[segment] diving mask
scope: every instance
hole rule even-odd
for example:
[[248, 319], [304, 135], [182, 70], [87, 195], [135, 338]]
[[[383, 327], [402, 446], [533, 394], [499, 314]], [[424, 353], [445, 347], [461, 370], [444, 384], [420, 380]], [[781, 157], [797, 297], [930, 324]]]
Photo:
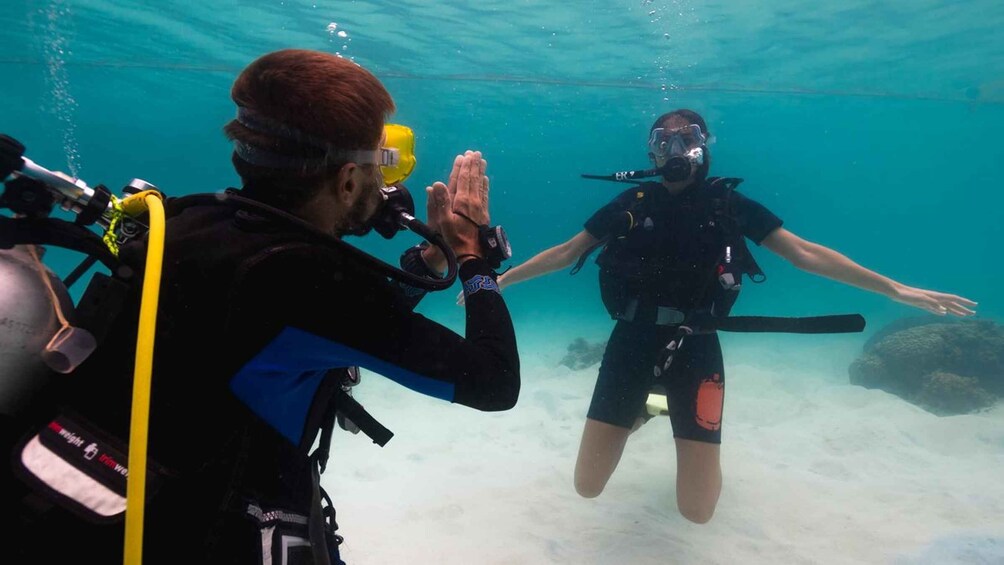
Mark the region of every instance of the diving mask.
[[414, 152], [414, 135], [412, 130], [406, 126], [395, 124], [387, 124], [384, 128], [384, 140], [381, 147], [374, 151], [359, 150], [342, 153], [343, 157], [360, 164], [371, 165], [379, 165], [385, 185], [389, 187], [403, 182], [412, 172], [417, 162]]
[[233, 148], [239, 157], [250, 164], [266, 168], [302, 170], [317, 167], [323, 167], [333, 160], [345, 160], [366, 165], [380, 165], [386, 186], [403, 182], [412, 172], [416, 164], [414, 152], [414, 135], [411, 129], [403, 125], [385, 124], [382, 146], [375, 150], [346, 150], [334, 147], [326, 140], [291, 127], [246, 107], [238, 107], [237, 122], [253, 131], [326, 152], [324, 156], [312, 158], [283, 154], [235, 139]]
[[658, 159], [673, 156], [685, 156], [708, 143], [708, 138], [695, 123], [690, 125], [675, 129], [659, 128], [652, 130], [648, 143], [648, 150]]
[[714, 143], [714, 138], [706, 136], [699, 125], [691, 124], [677, 129], [657, 128], [652, 130], [648, 143], [650, 155], [656, 167], [644, 170], [621, 171], [608, 175], [580, 175], [584, 178], [641, 184], [639, 179], [658, 176], [669, 182], [682, 182], [692, 178], [693, 174], [706, 164], [707, 145]]
[[415, 146], [413, 130], [405, 126], [396, 124], [387, 124], [384, 129], [384, 146], [380, 150], [380, 166], [386, 185], [390, 186], [403, 182], [412, 173], [417, 162], [414, 152]]

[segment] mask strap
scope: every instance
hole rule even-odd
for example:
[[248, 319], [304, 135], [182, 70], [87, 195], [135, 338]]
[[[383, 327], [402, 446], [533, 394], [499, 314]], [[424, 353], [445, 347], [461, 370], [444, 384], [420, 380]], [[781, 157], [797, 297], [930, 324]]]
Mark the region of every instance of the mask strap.
[[242, 160], [252, 165], [275, 169], [303, 169], [320, 168], [327, 160], [323, 158], [313, 159], [307, 159], [279, 154], [253, 146], [238, 140], [234, 140], [234, 151]]
[[238, 107], [237, 122], [252, 131], [323, 150], [328, 153], [323, 157], [310, 159], [301, 157], [284, 155], [260, 148], [238, 140], [234, 140], [234, 152], [243, 160], [253, 165], [277, 169], [302, 169], [320, 168], [327, 162], [340, 159], [365, 165], [381, 164], [381, 156], [377, 155], [377, 151], [363, 150], [352, 150], [346, 151], [334, 149], [330, 143], [285, 125], [244, 107]]
[[255, 132], [280, 138], [316, 148], [327, 150], [330, 144], [324, 140], [308, 134], [265, 116], [259, 113], [242, 106], [238, 106], [237, 122]]

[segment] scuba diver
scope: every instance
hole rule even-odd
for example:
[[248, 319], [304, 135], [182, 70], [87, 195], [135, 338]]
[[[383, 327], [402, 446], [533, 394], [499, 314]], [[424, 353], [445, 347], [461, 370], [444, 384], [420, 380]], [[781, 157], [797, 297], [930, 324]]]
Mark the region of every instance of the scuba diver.
[[[320, 485], [334, 425], [365, 433], [382, 446], [392, 436], [348, 394], [364, 367], [420, 393], [485, 411], [506, 411], [516, 404], [520, 387], [519, 360], [511, 317], [498, 289], [496, 269], [510, 254], [502, 227], [489, 225], [487, 162], [475, 150], [456, 157], [448, 182], [428, 186], [428, 226], [414, 218], [414, 205], [403, 183], [415, 165], [411, 129], [384, 122], [395, 107], [391, 96], [374, 75], [354, 62], [323, 52], [289, 49], [266, 54], [241, 71], [230, 91], [238, 114], [224, 129], [234, 147], [232, 161], [244, 188], [167, 199], [162, 281], [159, 290], [149, 401], [146, 474], [131, 465], [131, 450], [147, 435], [134, 433], [144, 302], [151, 276], [149, 251], [156, 247], [154, 207], [130, 221], [150, 226], [149, 236], [133, 237], [112, 257], [98, 252], [113, 274], [95, 278], [66, 328], [79, 329], [98, 344], [87, 357], [68, 349], [47, 387], [13, 420], [25, 430], [11, 455], [14, 476], [3, 475], [3, 504], [15, 517], [5, 553], [16, 563], [120, 562], [138, 541], [146, 563], [342, 563], [331, 501]], [[87, 205], [65, 207], [93, 221], [108, 210], [128, 207], [105, 193], [45, 170], [18, 154], [1, 177], [8, 179], [8, 204], [39, 200], [18, 197], [39, 180], [77, 197], [86, 189]], [[426, 291], [447, 289], [459, 277], [467, 299], [466, 338], [412, 311]], [[398, 270], [344, 242], [342, 237], [375, 231], [388, 238], [407, 227], [427, 240], [403, 253]], [[73, 242], [52, 234], [82, 229], [72, 223], [0, 215], [0, 243]], [[145, 476], [146, 492], [138, 500], [146, 518], [129, 537], [131, 490]], [[5, 137], [4, 155], [24, 149]], [[117, 316], [88, 315], [119, 304]]]
[[[679, 109], [660, 116], [651, 127], [648, 148], [654, 169], [582, 177], [637, 184], [612, 200], [586, 221], [585, 229], [564, 243], [548, 249], [504, 273], [497, 281], [502, 288], [578, 263], [573, 275], [595, 249], [603, 248], [598, 260], [602, 301], [616, 323], [605, 349], [583, 433], [574, 474], [575, 489], [587, 499], [601, 494], [618, 463], [629, 435], [652, 416], [668, 412], [673, 429], [678, 467], [676, 486], [678, 510], [691, 522], [704, 523], [712, 518], [721, 490], [720, 446], [725, 377], [722, 354], [716, 330], [827, 333], [862, 331], [865, 321], [857, 315], [803, 318], [727, 317], [740, 291], [743, 274], [757, 283], [765, 278], [743, 240], [748, 239], [776, 253], [800, 269], [881, 294], [891, 299], [941, 315], [972, 316], [975, 303], [962, 297], [909, 287], [861, 267], [836, 251], [805, 240], [782, 227], [782, 220], [756, 201], [735, 191], [741, 179], [710, 177], [709, 134], [705, 121], [694, 111]], [[665, 394], [664, 407], [657, 406], [662, 395], [648, 396], [653, 391]], [[662, 177], [656, 181], [637, 181], [649, 177]]]

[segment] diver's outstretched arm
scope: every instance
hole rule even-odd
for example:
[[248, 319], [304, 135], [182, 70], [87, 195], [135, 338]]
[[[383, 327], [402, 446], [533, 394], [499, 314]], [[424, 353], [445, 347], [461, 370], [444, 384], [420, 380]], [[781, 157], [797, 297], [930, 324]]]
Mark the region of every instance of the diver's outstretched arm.
[[925, 310], [937, 315], [952, 314], [958, 316], [969, 316], [976, 313], [970, 309], [978, 304], [960, 296], [906, 286], [885, 276], [862, 267], [847, 257], [832, 249], [805, 240], [783, 228], [778, 228], [772, 232], [763, 240], [762, 244], [800, 269], [870, 291], [878, 293], [896, 301]]
[[584, 230], [567, 241], [539, 253], [524, 263], [513, 268], [501, 276], [499, 280], [500, 286], [504, 287], [540, 276], [567, 267], [576, 261], [581, 254], [596, 244], [599, 240]]
[[[576, 261], [581, 254], [595, 245], [599, 240], [584, 230], [567, 241], [559, 245], [544, 250], [525, 262], [507, 271], [499, 277], [498, 282], [501, 289], [513, 284], [534, 278], [567, 267]], [[457, 304], [464, 304], [462, 292], [457, 299]]]

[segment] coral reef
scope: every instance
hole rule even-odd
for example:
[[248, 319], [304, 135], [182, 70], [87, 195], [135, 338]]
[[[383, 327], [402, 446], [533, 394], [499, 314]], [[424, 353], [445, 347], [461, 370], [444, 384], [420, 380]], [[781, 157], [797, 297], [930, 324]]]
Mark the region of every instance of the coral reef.
[[869, 388], [877, 388], [897, 395], [936, 414], [945, 415], [968, 413], [986, 408], [1004, 395], [1004, 328], [990, 321], [941, 322], [936, 318], [913, 318], [895, 322], [879, 331], [866, 345], [863, 354], [849, 366], [850, 382]]

